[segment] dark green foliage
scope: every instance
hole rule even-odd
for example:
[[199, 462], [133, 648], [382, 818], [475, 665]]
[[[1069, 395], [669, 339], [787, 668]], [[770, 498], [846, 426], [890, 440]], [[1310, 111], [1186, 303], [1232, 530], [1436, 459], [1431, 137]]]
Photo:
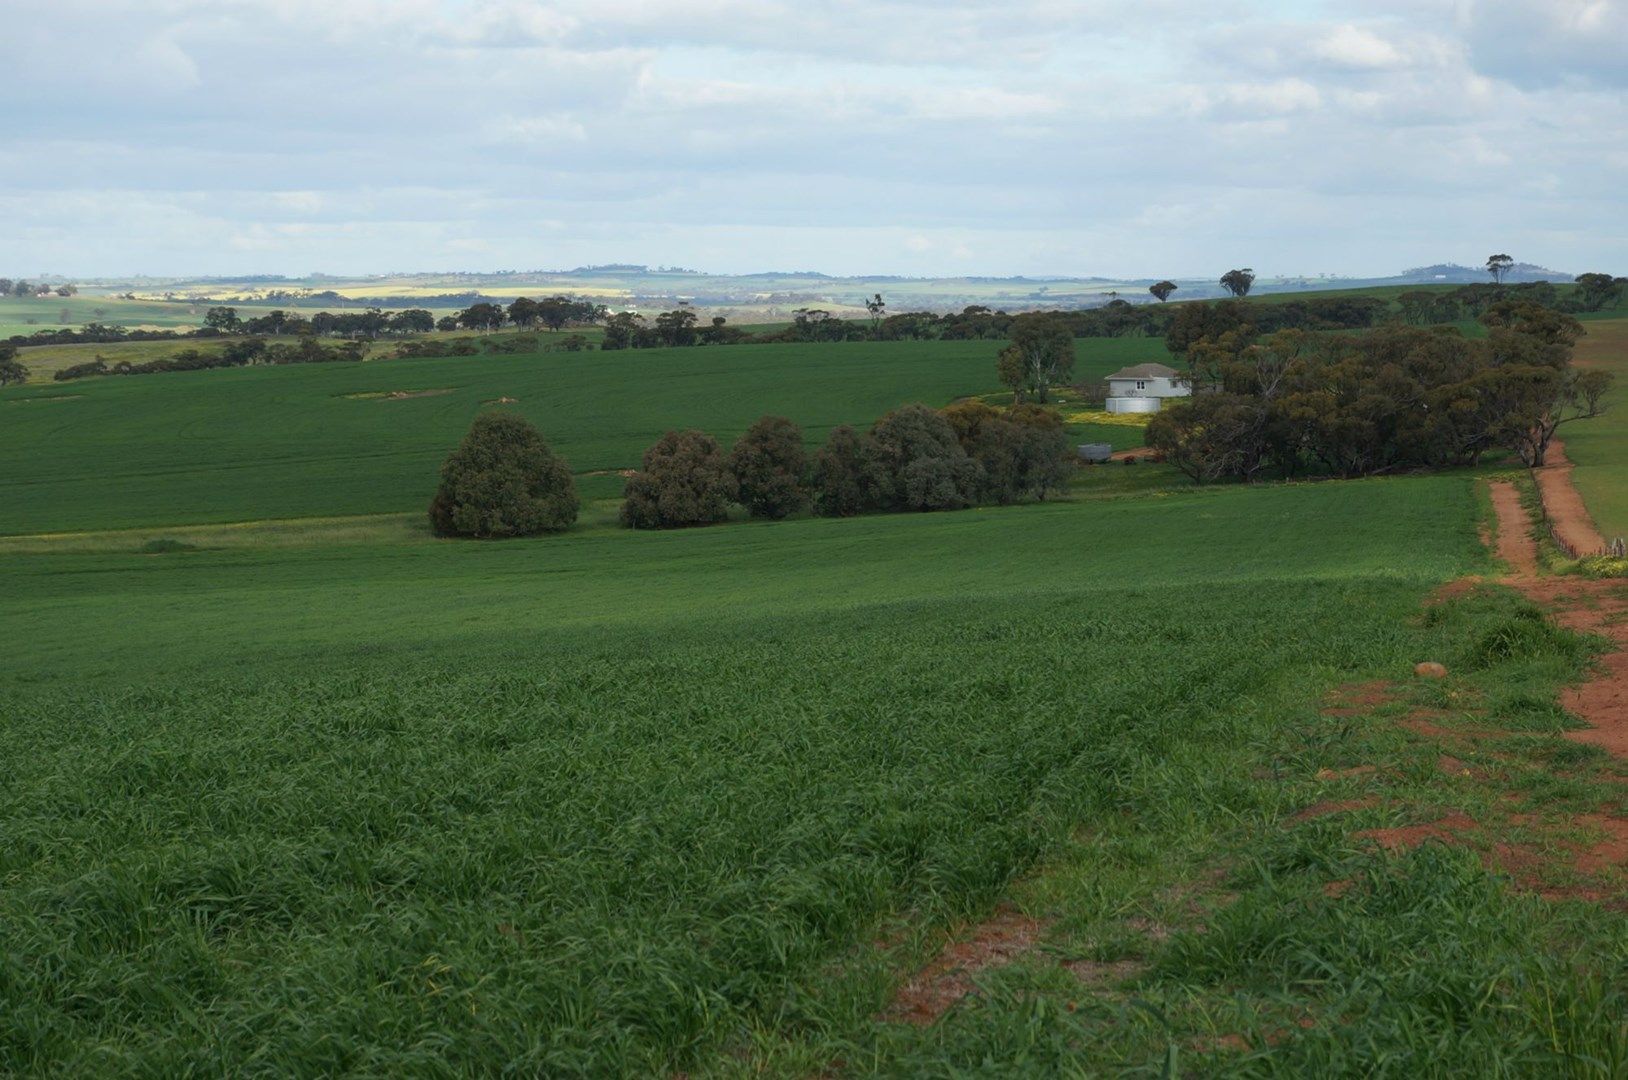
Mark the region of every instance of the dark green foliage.
[[27, 382], [29, 375], [29, 369], [16, 359], [17, 350], [15, 346], [0, 344], [0, 387]]
[[871, 429], [870, 437], [878, 463], [889, 479], [889, 503], [897, 509], [940, 510], [965, 508], [977, 500], [981, 480], [979, 465], [967, 456], [948, 421], [938, 412], [920, 404], [909, 404], [884, 415]]
[[673, 528], [710, 524], [727, 520], [729, 504], [735, 500], [739, 488], [727, 457], [712, 436], [694, 429], [680, 432], [670, 431], [644, 453], [641, 470], [628, 478], [619, 518], [626, 527], [646, 529]]
[[1618, 277], [1604, 273], [1591, 272], [1578, 275], [1575, 279], [1575, 288], [1571, 309], [1584, 312], [1591, 312], [1613, 307], [1619, 303], [1628, 289], [1628, 278]]
[[525, 536], [564, 530], [576, 520], [579, 504], [575, 483], [567, 464], [554, 455], [538, 431], [525, 418], [501, 411], [478, 415], [462, 443], [442, 464], [440, 485], [429, 509], [431, 526], [439, 536], [500, 537]]
[[1148, 426], [1145, 441], [1198, 482], [1227, 478], [1252, 479], [1273, 468], [1287, 476], [1312, 471], [1348, 477], [1408, 469], [1475, 464], [1489, 449], [1513, 449], [1527, 465], [1541, 465], [1558, 426], [1603, 412], [1612, 377], [1605, 371], [1578, 372], [1569, 368], [1571, 349], [1582, 329], [1573, 317], [1526, 301], [1503, 301], [1489, 307], [1483, 318], [1489, 329], [1486, 338], [1471, 341], [1454, 330], [1389, 325], [1361, 335], [1320, 338], [1299, 330], [1281, 330], [1262, 340], [1235, 309], [1181, 314], [1172, 326], [1170, 346], [1185, 355], [1193, 398], [1168, 405]]
[[81, 378], [108, 374], [110, 369], [105, 360], [99, 357], [94, 360], [66, 367], [58, 370], [53, 377], [55, 381], [69, 381]]
[[1029, 395], [1038, 403], [1047, 403], [1052, 386], [1066, 382], [1072, 371], [1075, 359], [1072, 335], [1066, 323], [1050, 313], [1033, 313], [1018, 316], [1012, 323], [1011, 342], [997, 357], [996, 372], [1002, 384], [1011, 387], [1018, 401]]
[[1074, 466], [1074, 456], [1060, 416], [1054, 411], [1031, 405], [1018, 405], [1002, 413], [980, 402], [963, 402], [942, 410], [966, 453], [980, 468], [978, 502], [1008, 504], [1023, 498], [1045, 498], [1048, 493], [1062, 488]]
[[1251, 268], [1231, 269], [1219, 279], [1219, 284], [1229, 292], [1232, 296], [1241, 298], [1247, 295], [1253, 286], [1255, 279], [1255, 275]]
[[802, 430], [795, 424], [784, 417], [764, 416], [754, 423], [736, 443], [730, 455], [730, 466], [738, 485], [738, 500], [756, 518], [781, 519], [805, 506], [809, 497], [805, 481], [809, 464], [803, 445]]
[[857, 432], [852, 426], [844, 424], [833, 427], [824, 446], [814, 454], [811, 479], [815, 511], [824, 517], [847, 517], [883, 508], [891, 499], [892, 484], [878, 457], [875, 445], [868, 435]]
[[1199, 484], [1226, 478], [1250, 478], [1257, 474], [1266, 461], [1266, 409], [1249, 395], [1216, 391], [1169, 403], [1151, 418], [1145, 434], [1146, 445]]

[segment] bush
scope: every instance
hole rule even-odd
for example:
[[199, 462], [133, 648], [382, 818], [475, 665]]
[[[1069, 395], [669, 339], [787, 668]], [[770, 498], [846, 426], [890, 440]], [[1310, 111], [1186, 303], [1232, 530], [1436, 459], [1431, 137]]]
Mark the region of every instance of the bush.
[[815, 512], [827, 517], [846, 517], [881, 508], [891, 501], [891, 485], [877, 457], [874, 442], [848, 425], [840, 425], [832, 429], [824, 446], [814, 455], [811, 479]]
[[16, 348], [8, 345], [0, 345], [0, 387], [27, 382], [29, 375], [29, 369], [16, 359]]
[[109, 368], [104, 358], [98, 357], [94, 360], [71, 366], [57, 371], [53, 377], [55, 381], [69, 381], [86, 377], [104, 375], [109, 372]]
[[877, 459], [890, 481], [892, 505], [903, 509], [934, 510], [965, 508], [976, 500], [981, 477], [979, 465], [967, 456], [949, 422], [941, 414], [920, 404], [908, 404], [885, 415], [872, 427], [871, 436]]
[[972, 401], [951, 405], [942, 412], [964, 450], [980, 467], [978, 501], [1008, 504], [1025, 497], [1045, 498], [1047, 494], [1064, 486], [1074, 461], [1061, 417], [1055, 411], [1034, 405], [1017, 405], [1003, 413], [981, 402]]
[[668, 528], [710, 524], [727, 519], [728, 507], [737, 495], [738, 486], [725, 455], [714, 438], [695, 429], [682, 432], [669, 431], [643, 455], [642, 470], [628, 478], [620, 516], [623, 525], [633, 528]]
[[442, 466], [440, 485], [428, 510], [432, 527], [438, 535], [486, 537], [522, 536], [563, 530], [575, 522], [580, 504], [573, 477], [564, 461], [554, 455], [535, 427], [518, 415], [491, 411], [477, 416], [463, 441]]
[[778, 520], [802, 508], [809, 501], [805, 481], [808, 465], [801, 429], [794, 423], [784, 417], [764, 416], [754, 423], [736, 444], [730, 456], [730, 467], [738, 485], [738, 499], [754, 517]]

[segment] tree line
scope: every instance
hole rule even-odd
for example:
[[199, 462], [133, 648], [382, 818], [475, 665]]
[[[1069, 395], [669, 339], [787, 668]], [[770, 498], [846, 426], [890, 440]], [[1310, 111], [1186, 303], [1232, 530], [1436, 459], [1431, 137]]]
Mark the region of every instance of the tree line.
[[32, 283], [25, 280], [14, 280], [0, 276], [0, 297], [28, 298], [55, 295], [63, 298], [72, 297], [78, 293], [77, 287], [71, 284], [53, 285], [45, 283]]
[[1489, 450], [1512, 450], [1528, 466], [1541, 466], [1558, 427], [1600, 414], [1613, 377], [1602, 370], [1578, 370], [1571, 365], [1572, 349], [1584, 328], [1572, 315], [1525, 300], [1505, 299], [1490, 306], [1480, 317], [1487, 336], [1472, 340], [1453, 327], [1384, 326], [1362, 335], [1314, 336], [1296, 328], [1264, 334], [1251, 319], [1256, 310], [1234, 302], [1192, 306], [1166, 344], [1186, 365], [1193, 396], [1162, 408], [1147, 427], [1146, 444], [1197, 482], [1315, 474], [1352, 477], [1477, 463]]
[[87, 377], [109, 375], [138, 375], [264, 365], [281, 365], [362, 361], [366, 356], [367, 346], [357, 340], [329, 346], [312, 337], [305, 337], [294, 343], [270, 343], [258, 338], [246, 338], [228, 343], [220, 352], [208, 353], [190, 348], [174, 355], [143, 362], [119, 361], [110, 365], [104, 357], [58, 370], [53, 377], [56, 381], [70, 381]]
[[[784, 417], [762, 416], [727, 452], [712, 435], [698, 430], [668, 431], [642, 455], [641, 468], [628, 475], [618, 519], [629, 529], [662, 529], [700, 526], [726, 521], [736, 504], [756, 519], [778, 520], [803, 511], [838, 518], [873, 512], [953, 510], [981, 504], [1007, 504], [1027, 498], [1042, 499], [1063, 487], [1075, 463], [1060, 415], [1030, 404], [1001, 411], [979, 402], [963, 402], [938, 411], [916, 403], [889, 412], [863, 432], [847, 425], [836, 426], [813, 455], [806, 451], [802, 429]], [[497, 412], [478, 415], [466, 437], [444, 463], [428, 516], [437, 535], [487, 537], [530, 535], [564, 529], [575, 521], [580, 502], [569, 467], [553, 453], [536, 429], [516, 414]]]

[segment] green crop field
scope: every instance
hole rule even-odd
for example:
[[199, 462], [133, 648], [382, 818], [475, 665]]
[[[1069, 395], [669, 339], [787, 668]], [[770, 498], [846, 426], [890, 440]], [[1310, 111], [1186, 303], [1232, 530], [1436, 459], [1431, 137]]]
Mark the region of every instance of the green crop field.
[[[1485, 502], [1473, 474], [1194, 489], [1163, 464], [1084, 469], [1061, 499], [1011, 507], [634, 533], [614, 527], [616, 477], [667, 426], [702, 426], [729, 443], [762, 412], [791, 415], [813, 440], [902, 403], [994, 394], [993, 342], [901, 342], [395, 360], [94, 379], [0, 390], [0, 762], [0, 1074], [97, 1075], [1326, 1075], [1619, 1075], [1628, 1069], [1628, 932], [1620, 913], [1519, 890], [1463, 847], [1381, 851], [1353, 829], [1410, 827], [1465, 808], [1493, 830], [1510, 799], [1442, 769], [1439, 747], [1397, 722], [1403, 709], [1499, 727], [1473, 764], [1517, 786], [1525, 819], [1608, 810], [1618, 790], [1611, 760], [1567, 740], [1557, 690], [1580, 677], [1594, 650], [1496, 586], [1423, 606], [1438, 584], [1492, 568], [1478, 538]], [[440, 461], [484, 404], [503, 397], [538, 424], [577, 471], [589, 504], [567, 534], [505, 543], [433, 539], [422, 516]], [[1015, 931], [940, 1009], [910, 1002], [946, 940]], [[1079, 380], [1165, 354], [1156, 338], [1080, 341]], [[1323, 711], [1329, 694], [1379, 679], [1397, 687], [1379, 714]], [[1085, 420], [1071, 432], [1139, 446], [1140, 429]], [[1428, 686], [1407, 677], [1419, 658], [1446, 662], [1452, 679]]]
[[21, 298], [13, 297], [0, 298], [0, 339], [62, 327], [76, 327], [92, 322], [124, 326], [175, 329], [201, 326], [206, 305], [193, 303], [150, 300], [128, 301], [114, 296], [82, 295], [64, 298], [55, 296]]
[[[0, 454], [18, 467], [0, 479], [0, 534], [417, 510], [428, 502], [440, 462], [482, 408], [506, 396], [539, 427], [580, 474], [636, 468], [644, 449], [669, 427], [702, 427], [729, 443], [763, 412], [789, 415], [816, 441], [841, 422], [862, 425], [910, 399], [940, 406], [959, 396], [996, 390], [992, 342], [897, 342], [814, 346], [776, 345], [382, 361], [97, 378], [0, 390]], [[1156, 339], [1082, 340], [1078, 377], [1097, 378], [1133, 359], [1164, 355]], [[1115, 428], [1080, 433], [1130, 446], [1141, 445], [1139, 428]], [[618, 494], [620, 477], [600, 474], [582, 480], [588, 496]], [[376, 396], [398, 390], [428, 396], [394, 400]]]
[[1578, 345], [1577, 360], [1580, 365], [1604, 367], [1616, 374], [1616, 384], [1608, 399], [1608, 412], [1604, 417], [1565, 425], [1560, 430], [1569, 457], [1577, 464], [1572, 478], [1605, 539], [1628, 535], [1628, 319], [1588, 321], [1587, 334]]
[[[5, 836], [0, 891], [0, 1069], [68, 1073], [517, 1072], [611, 1074], [748, 1069], [801, 1075], [823, 1060], [906, 1074], [966, 1067], [1019, 1035], [1036, 1063], [1093, 1037], [1099, 1066], [1152, 1069], [1216, 1021], [1270, 1025], [1288, 989], [1323, 1008], [1362, 1008], [1362, 1022], [1312, 1033], [1284, 1060], [1484, 1064], [1489, 1055], [1534, 1067], [1562, 1059], [1526, 1038], [1550, 1019], [1499, 981], [1538, 975], [1532, 944], [1561, 932], [1599, 947], [1599, 925], [1538, 926], [1477, 869], [1430, 854], [1402, 862], [1291, 843], [1280, 825], [1296, 801], [1266, 764], [1303, 776], [1352, 752], [1352, 732], [1306, 738], [1318, 696], [1335, 682], [1400, 670], [1423, 650], [1472, 663], [1466, 644], [1509, 615], [1497, 599], [1466, 600], [1427, 626], [1410, 619], [1425, 588], [1481, 564], [1470, 481], [1453, 477], [1247, 489], [934, 515], [746, 525], [656, 535], [607, 531], [499, 545], [403, 540], [141, 553], [44, 553], [0, 559]], [[1273, 868], [1239, 863], [1231, 886], [1251, 898], [1226, 933], [1315, 936], [1331, 965], [1316, 982], [1240, 977], [1179, 937], [1138, 993], [1166, 1017], [1034, 1012], [1034, 987], [1005, 990], [926, 1032], [887, 1020], [888, 989], [934, 928], [980, 910], [1037, 867], [1061, 862], [1124, 893], [1069, 887], [1086, 921], [1038, 976], [1054, 980], [1094, 919], [1111, 920], [1171, 867], [1244, 849], [1270, 853]], [[1405, 996], [1364, 978], [1329, 919], [1354, 920], [1400, 949], [1475, 951], [1479, 959], [1454, 982], [1426, 964]], [[1555, 966], [1551, 986], [1570, 998], [1568, 1037], [1609, 1053], [1622, 986], [1587, 997], [1589, 970]], [[1367, 894], [1336, 910], [1304, 904], [1332, 876], [1401, 874], [1432, 899]], [[1437, 1041], [1454, 1008], [1497, 1021], [1512, 1044]], [[1576, 668], [1573, 654], [1515, 664], [1523, 677]], [[1429, 917], [1429, 903], [1457, 905], [1479, 935]], [[1282, 899], [1274, 930], [1245, 917]]]

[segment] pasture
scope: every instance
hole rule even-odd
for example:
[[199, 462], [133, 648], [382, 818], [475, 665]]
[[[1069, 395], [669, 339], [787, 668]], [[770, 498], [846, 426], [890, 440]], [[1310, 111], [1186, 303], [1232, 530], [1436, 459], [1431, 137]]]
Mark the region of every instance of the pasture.
[[[0, 883], [0, 940], [10, 961], [0, 988], [0, 1067], [16, 1072], [463, 1072], [634, 1073], [758, 1066], [787, 1075], [836, 1058], [885, 1071], [948, 1070], [991, 1023], [1056, 1036], [1053, 1024], [1021, 1020], [1036, 996], [1007, 994], [924, 1033], [885, 1014], [899, 968], [1038, 867], [1067, 862], [1082, 879], [1052, 878], [1086, 919], [1110, 919], [1169, 872], [1275, 835], [1300, 797], [1266, 766], [1290, 756], [1300, 777], [1350, 751], [1333, 730], [1307, 744], [1319, 695], [1341, 681], [1400, 672], [1423, 650], [1452, 658], [1508, 612], [1496, 599], [1468, 602], [1429, 626], [1410, 617], [1430, 585], [1482, 565], [1468, 480], [1447, 477], [1245, 489], [932, 515], [746, 525], [654, 535], [604, 531], [496, 545], [403, 539], [158, 553], [44, 553], [0, 559], [0, 631], [10, 643], [0, 678], [0, 752], [12, 767], [0, 804], [7, 843]], [[1140, 993], [1173, 1006], [1164, 1024], [1101, 1017], [1099, 1064], [1150, 1068], [1203, 1033], [1203, 1010], [1241, 1001], [1224, 971], [1175, 955]], [[1419, 1062], [1440, 1049], [1405, 1025], [1417, 1002], [1385, 998], [1333, 1048], [1363, 1056], [1378, 1031], [1386, 1052]], [[1508, 958], [1536, 939], [1517, 907], [1427, 860], [1417, 878], [1476, 899]], [[1282, 851], [1269, 888], [1316, 892], [1332, 873], [1416, 871], [1329, 848], [1320, 861]], [[1592, 1048], [1606, 1037], [1620, 991], [1573, 1011]], [[1470, 1010], [1487, 985], [1439, 981], [1434, 990]], [[1394, 932], [1417, 922], [1422, 909], [1399, 903], [1371, 918]], [[1352, 988], [1337, 982], [1294, 992], [1332, 1008]], [[1540, 1017], [1512, 1007], [1504, 1033], [1536, 1031]]]
[[82, 294], [70, 297], [0, 297], [0, 339], [62, 327], [76, 327], [92, 322], [136, 328], [165, 329], [193, 328], [201, 325], [207, 304], [157, 299], [130, 301], [111, 296]]
[[1577, 464], [1572, 477], [1600, 531], [1608, 539], [1617, 536], [1628, 536], [1628, 319], [1588, 320], [1586, 336], [1577, 344], [1576, 363], [1583, 367], [1603, 367], [1616, 373], [1616, 383], [1608, 399], [1609, 412], [1601, 418], [1564, 425], [1560, 430], [1568, 456]]
[[[0, 390], [0, 454], [20, 467], [0, 479], [0, 535], [421, 510], [432, 493], [439, 464], [479, 411], [504, 398], [539, 427], [576, 470], [587, 498], [620, 494], [618, 470], [637, 467], [643, 450], [669, 427], [702, 427], [729, 444], [762, 413], [781, 413], [802, 424], [809, 439], [820, 442], [837, 423], [863, 425], [907, 400], [943, 405], [960, 396], [996, 390], [993, 361], [999, 343], [974, 341], [774, 345], [379, 361], [97, 378]], [[1077, 377], [1098, 378], [1134, 358], [1164, 352], [1154, 338], [1081, 341]], [[1124, 446], [1141, 445], [1139, 428], [1081, 426], [1075, 434]], [[425, 396], [390, 399], [393, 390]]]
[[[1501, 843], [1512, 805], [1524, 820], [1612, 812], [1621, 770], [1571, 741], [1555, 692], [1584, 672], [1593, 648], [1490, 585], [1422, 606], [1438, 584], [1493, 569], [1477, 535], [1487, 511], [1472, 474], [1191, 489], [1165, 465], [1091, 469], [1062, 500], [1013, 507], [633, 533], [613, 526], [618, 476], [665, 427], [703, 426], [728, 443], [764, 411], [792, 416], [816, 442], [836, 423], [864, 424], [901, 402], [994, 394], [994, 342], [897, 342], [398, 360], [96, 379], [0, 391], [0, 636], [0, 756], [9, 770], [0, 798], [0, 1072], [69, 1074], [967, 1075], [1428, 1073], [1617, 1075], [1628, 1068], [1628, 930], [1620, 916], [1574, 899], [1599, 883], [1557, 863], [1521, 885], [1461, 847], [1387, 851], [1355, 829], [1406, 834], [1466, 808]], [[479, 409], [508, 396], [574, 465], [589, 501], [579, 525], [561, 536], [499, 543], [432, 539], [421, 516], [440, 461]], [[1080, 381], [1165, 353], [1156, 338], [1078, 341]], [[1498, 726], [1455, 767], [1409, 724], [1418, 709], [1444, 723]], [[949, 940], [986, 944], [995, 962], [934, 1002], [938, 952]], [[1084, 423], [1071, 433], [1125, 444], [1139, 429]], [[1446, 683], [1409, 680], [1421, 657], [1447, 663]]]

